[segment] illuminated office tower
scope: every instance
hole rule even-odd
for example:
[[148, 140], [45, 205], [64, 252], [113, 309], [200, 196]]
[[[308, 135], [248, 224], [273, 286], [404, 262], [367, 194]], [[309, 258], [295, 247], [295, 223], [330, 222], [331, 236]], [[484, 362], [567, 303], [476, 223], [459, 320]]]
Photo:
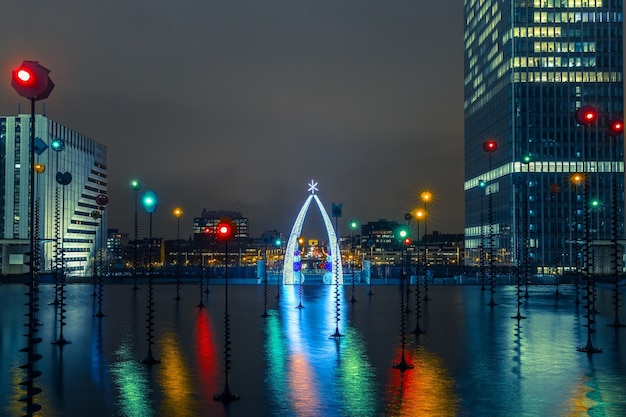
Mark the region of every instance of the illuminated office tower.
[[[82, 276], [91, 275], [96, 252], [106, 244], [100, 233], [106, 233], [107, 213], [95, 202], [97, 195], [107, 195], [106, 147], [42, 115], [35, 115], [35, 164], [43, 167], [35, 174], [34, 193], [39, 210], [37, 236], [39, 241], [40, 259], [40, 272], [45, 273], [55, 269], [55, 245], [60, 246], [58, 250], [64, 257], [63, 267], [67, 276]], [[0, 231], [0, 266], [2, 275], [27, 273], [29, 269], [23, 262], [29, 249], [29, 158], [30, 114], [21, 114], [17, 116], [0, 116]], [[60, 185], [57, 179], [57, 173], [71, 173], [71, 181], [66, 185]], [[99, 212], [102, 217], [93, 216], [94, 211]], [[55, 149], [54, 142], [63, 146]]]
[[[490, 254], [495, 265], [516, 265], [524, 257], [532, 274], [571, 270], [575, 267], [585, 230], [584, 213], [591, 199], [597, 199], [599, 206], [589, 210], [588, 238], [597, 251], [615, 233], [621, 239], [624, 234], [624, 179], [623, 136], [612, 136], [607, 133], [610, 120], [623, 118], [623, 69], [622, 0], [464, 0], [465, 27], [464, 31], [465, 207], [466, 263], [478, 264], [482, 253], [483, 262]], [[587, 127], [577, 122], [576, 110], [585, 105], [593, 106], [598, 112], [597, 122]], [[494, 140], [497, 146], [493, 152], [487, 152], [483, 145]], [[571, 180], [574, 173], [583, 173], [583, 183]], [[617, 197], [614, 205], [612, 198], [613, 188]]]

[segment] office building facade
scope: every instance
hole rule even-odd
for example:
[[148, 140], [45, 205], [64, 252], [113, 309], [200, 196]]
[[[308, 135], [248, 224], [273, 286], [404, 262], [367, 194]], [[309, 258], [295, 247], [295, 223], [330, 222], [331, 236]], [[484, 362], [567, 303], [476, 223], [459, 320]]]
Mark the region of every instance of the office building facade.
[[30, 167], [29, 150], [31, 115], [21, 114], [17, 116], [0, 116], [0, 210], [0, 244], [2, 248], [0, 263], [3, 275], [28, 273], [29, 269], [24, 263], [30, 244], [29, 230], [30, 172], [34, 172], [35, 219], [35, 236], [39, 245], [39, 268], [42, 273], [58, 270], [61, 265], [67, 276], [87, 276], [92, 274], [96, 256], [106, 245], [106, 202], [97, 196], [107, 196], [106, 147], [42, 115], [35, 115], [35, 167]]
[[[479, 264], [484, 261], [507, 265], [520, 265], [524, 258], [533, 274], [573, 270], [579, 262], [583, 237], [599, 244], [624, 235], [624, 177], [623, 135], [613, 136], [607, 133], [611, 120], [623, 119], [623, 71], [622, 0], [464, 0], [465, 28], [464, 108], [465, 118], [465, 232], [466, 264]], [[587, 127], [576, 119], [576, 113], [582, 106], [593, 106], [597, 111], [598, 119]], [[592, 199], [597, 205], [590, 209]]]

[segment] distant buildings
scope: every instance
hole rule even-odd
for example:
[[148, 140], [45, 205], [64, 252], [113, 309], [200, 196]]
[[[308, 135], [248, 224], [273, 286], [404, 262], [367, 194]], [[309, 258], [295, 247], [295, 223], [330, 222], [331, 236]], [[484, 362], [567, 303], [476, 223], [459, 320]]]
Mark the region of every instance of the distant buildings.
[[[36, 169], [34, 189], [38, 226], [35, 230], [35, 236], [39, 242], [41, 251], [40, 268], [43, 272], [55, 269], [56, 254], [63, 254], [65, 271], [68, 276], [83, 276], [91, 274], [95, 253], [106, 244], [101, 233], [106, 231], [107, 210], [95, 203], [96, 196], [107, 194], [107, 151], [105, 146], [41, 115], [35, 115], [35, 159]], [[0, 257], [0, 273], [4, 275], [28, 273], [29, 269], [24, 263], [29, 247], [29, 157], [30, 115], [21, 114], [17, 116], [0, 116], [0, 245], [2, 249]], [[60, 185], [56, 180], [58, 172], [68, 180], [66, 173], [72, 175], [68, 185]], [[53, 141], [57, 145], [56, 150], [52, 148]]]
[[194, 218], [193, 229], [193, 236], [194, 244], [198, 247], [211, 247], [216, 244], [217, 239], [216, 234], [216, 228], [222, 218], [230, 218], [236, 226], [237, 230], [234, 239], [240, 242], [247, 240], [249, 236], [248, 218], [243, 217], [241, 213], [237, 211], [227, 211], [225, 210], [211, 211], [203, 210], [200, 217]]
[[[519, 265], [527, 261], [532, 273], [572, 270], [581, 260], [581, 241], [586, 230], [592, 244], [624, 237], [624, 169], [623, 136], [614, 137], [608, 134], [609, 122], [615, 118], [623, 119], [623, 69], [622, 2], [615, 0], [543, 0], [539, 1], [465, 1], [465, 103], [465, 244], [468, 264], [476, 265], [487, 257], [500, 264]], [[587, 128], [578, 123], [575, 116], [577, 110], [587, 104], [598, 110], [598, 121]], [[494, 140], [497, 149], [484, 149], [483, 144]], [[582, 173], [583, 182], [574, 178], [575, 173]], [[585, 224], [586, 210], [590, 218], [586, 229]], [[592, 199], [600, 204], [590, 209]]]

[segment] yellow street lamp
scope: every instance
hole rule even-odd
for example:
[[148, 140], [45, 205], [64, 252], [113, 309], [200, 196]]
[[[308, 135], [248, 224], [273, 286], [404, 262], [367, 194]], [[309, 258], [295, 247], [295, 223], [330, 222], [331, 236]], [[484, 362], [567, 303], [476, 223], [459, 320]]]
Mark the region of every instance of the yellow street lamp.
[[181, 248], [180, 237], [180, 218], [183, 214], [183, 210], [179, 207], [176, 207], [172, 213], [176, 217], [177, 221], [177, 269], [176, 292], [176, 297], [173, 299], [179, 301], [181, 299], [180, 294], [180, 252]]
[[[424, 275], [424, 301], [428, 301], [428, 278], [427, 274], [428, 270], [428, 255], [427, 232], [427, 220], [424, 214]], [[428, 191], [423, 191], [420, 195], [420, 197], [426, 208], [432, 200], [433, 196], [431, 192], [427, 190]]]

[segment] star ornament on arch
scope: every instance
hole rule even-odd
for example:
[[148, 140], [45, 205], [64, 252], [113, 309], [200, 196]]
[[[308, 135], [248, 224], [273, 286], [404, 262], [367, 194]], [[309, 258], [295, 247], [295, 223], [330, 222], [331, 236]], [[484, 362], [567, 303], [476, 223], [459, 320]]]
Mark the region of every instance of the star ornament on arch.
[[318, 183], [313, 180], [310, 180], [312, 181], [308, 184], [309, 186], [308, 190], [311, 194], [315, 194], [316, 191], [319, 191], [317, 187]]

